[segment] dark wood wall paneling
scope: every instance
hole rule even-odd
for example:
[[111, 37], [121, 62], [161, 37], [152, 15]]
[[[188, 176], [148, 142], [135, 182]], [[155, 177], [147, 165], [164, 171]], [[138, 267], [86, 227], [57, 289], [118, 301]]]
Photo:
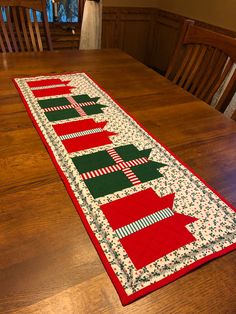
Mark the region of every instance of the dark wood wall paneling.
[[121, 8], [113, 7], [115, 8], [105, 7], [103, 11], [103, 23], [102, 46], [104, 48], [119, 48], [123, 50], [137, 59], [146, 64], [148, 64], [152, 51], [154, 47], [155, 43], [152, 39], [154, 36], [156, 11], [155, 9], [141, 8]]
[[[183, 21], [186, 17], [155, 8], [136, 8], [104, 7], [103, 14], [103, 29], [102, 44], [103, 48], [108, 48], [115, 47], [123, 50], [145, 64], [158, 70], [163, 73], [165, 72], [171, 56], [175, 47]], [[208, 24], [200, 21], [196, 21], [196, 24], [225, 34], [236, 38], [236, 33], [232, 31]]]
[[[185, 17], [155, 8], [137, 8], [115, 7], [103, 7], [103, 23], [102, 48], [118, 48], [123, 50], [145, 64], [158, 70], [164, 74], [175, 46], [182, 23]], [[52, 24], [51, 29], [54, 49], [79, 48], [80, 24], [76, 24], [75, 36], [71, 33], [70, 27], [75, 25]], [[222, 28], [198, 21], [196, 21], [197, 24], [223, 33], [231, 36], [236, 37], [236, 33]]]

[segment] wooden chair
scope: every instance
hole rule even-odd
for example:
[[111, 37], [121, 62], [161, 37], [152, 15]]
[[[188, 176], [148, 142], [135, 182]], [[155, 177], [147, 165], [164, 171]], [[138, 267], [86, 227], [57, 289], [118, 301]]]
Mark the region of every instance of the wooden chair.
[[[230, 37], [195, 25], [193, 21], [185, 20], [181, 34], [174, 53], [170, 62], [165, 76], [184, 89], [201, 99], [210, 104], [214, 95], [225, 80], [227, 76], [230, 72], [234, 63], [236, 62], [236, 40]], [[235, 70], [223, 94], [220, 98], [216, 107], [219, 111], [224, 112], [233, 95], [236, 91], [236, 70]]]
[[[53, 50], [46, 10], [46, 0], [13, 0], [9, 1], [5, 0], [0, 0], [0, 46], [1, 52], [14, 52], [37, 51], [43, 51], [43, 46], [39, 23], [37, 19], [36, 12], [40, 12], [43, 19], [43, 23], [47, 46], [49, 50]], [[4, 23], [4, 13], [6, 20]]]

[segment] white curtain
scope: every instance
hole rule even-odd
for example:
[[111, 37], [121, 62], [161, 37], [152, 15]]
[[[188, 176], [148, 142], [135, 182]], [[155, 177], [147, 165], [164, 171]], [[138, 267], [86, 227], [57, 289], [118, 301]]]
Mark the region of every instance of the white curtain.
[[102, 0], [99, 2], [88, 0], [85, 2], [81, 32], [80, 45], [80, 49], [99, 49], [101, 48], [101, 44], [102, 22]]
[[[212, 100], [211, 105], [215, 107], [216, 106], [218, 102], [229, 82], [233, 74], [236, 69], [236, 64], [234, 64], [231, 69], [229, 73], [224, 81], [221, 85], [218, 90], [214, 96]], [[226, 116], [231, 117], [236, 108], [236, 93], [235, 93], [226, 109], [224, 113]], [[227, 63], [229, 60], [228, 58], [228, 60]]]

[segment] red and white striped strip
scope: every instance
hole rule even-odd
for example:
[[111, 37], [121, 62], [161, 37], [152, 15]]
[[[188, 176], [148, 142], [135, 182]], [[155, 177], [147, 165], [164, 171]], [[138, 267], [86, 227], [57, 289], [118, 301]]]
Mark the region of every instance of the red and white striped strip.
[[[76, 102], [72, 97], [67, 97], [67, 98], [71, 103], [72, 104], [67, 105], [51, 107], [49, 108], [45, 108], [43, 109], [45, 113], [46, 112], [61, 110], [74, 108], [75, 110], [79, 109], [84, 106], [90, 106], [96, 104], [95, 102], [92, 102], [94, 101], [79, 104], [77, 103]], [[71, 102], [70, 98], [71, 100], [72, 98], [73, 102]], [[83, 109], [82, 108], [81, 111], [82, 109], [81, 114], [83, 110], [84, 113]], [[78, 112], [80, 113], [79, 110]]]
[[93, 101], [86, 102], [80, 103], [78, 103], [76, 102], [73, 97], [69, 96], [65, 98], [67, 98], [67, 99], [72, 105], [77, 106], [83, 107], [84, 106], [89, 106], [94, 105], [97, 103]]
[[69, 105], [66, 105], [62, 106], [58, 106], [47, 108], [42, 109], [45, 111], [43, 112], [48, 112], [53, 111], [60, 110], [73, 108], [73, 106]]
[[91, 171], [81, 174], [81, 176], [83, 180], [87, 180], [95, 177], [107, 174], [118, 171], [123, 171], [127, 176], [129, 180], [133, 183], [130, 178], [132, 178], [132, 176], [128, 176], [129, 174], [130, 173], [126, 171], [129, 170], [130, 170], [135, 178], [133, 177], [135, 183], [138, 179], [134, 174], [130, 168], [130, 167], [135, 166], [149, 162], [147, 161], [149, 160], [145, 157], [143, 157], [131, 161], [125, 162], [124, 161], [116, 164], [116, 165], [106, 167]]
[[87, 115], [84, 110], [80, 107], [79, 106], [74, 108], [80, 115], [81, 116], [87, 116]]
[[122, 170], [123, 172], [131, 182], [133, 185], [137, 185], [142, 183], [139, 179], [130, 168], [127, 168]]
[[80, 104], [81, 107], [85, 106], [89, 106], [94, 105], [97, 103], [93, 101], [89, 101], [91, 102], [84, 102]]
[[86, 113], [81, 107], [73, 98], [69, 96], [68, 98], [67, 96], [67, 99], [74, 108], [80, 115], [80, 116], [84, 116], [88, 115]]
[[114, 148], [110, 148], [112, 149], [108, 149], [107, 152], [113, 159], [116, 163], [124, 162], [123, 161], [123, 160], [115, 150]]

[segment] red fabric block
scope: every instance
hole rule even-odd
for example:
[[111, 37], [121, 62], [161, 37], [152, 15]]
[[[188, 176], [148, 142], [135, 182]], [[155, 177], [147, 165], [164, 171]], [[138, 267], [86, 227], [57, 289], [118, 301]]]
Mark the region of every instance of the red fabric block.
[[[96, 133], [89, 134], [73, 138], [67, 139], [62, 140], [62, 142], [66, 148], [69, 153], [87, 149], [95, 147], [103, 146], [104, 145], [110, 144], [113, 142], [108, 137], [112, 135], [116, 135], [116, 133], [103, 130], [103, 131]], [[58, 136], [63, 136], [63, 135], [75, 133], [94, 129], [99, 128], [103, 129], [107, 123], [106, 121], [96, 123], [93, 119], [88, 119], [86, 120], [76, 121], [72, 122], [55, 125], [53, 127]]]
[[[70, 94], [71, 93], [71, 89], [75, 87], [71, 86], [67, 86], [67, 84], [71, 81], [63, 81], [60, 79], [45, 79], [41, 80], [28, 82], [29, 87], [32, 88], [43, 87], [47, 87], [48, 85], [48, 88], [39, 89], [31, 90], [35, 97], [40, 98], [40, 97], [55, 96], [59, 95]], [[58, 87], [55, 87], [55, 85], [58, 85]], [[65, 86], [60, 86], [60, 85], [64, 85]]]
[[63, 84], [66, 85], [71, 81], [63, 81], [60, 79], [45, 79], [41, 80], [33, 81], [28, 82], [28, 86], [31, 88], [35, 87], [50, 86], [55, 85], [59, 85]]
[[164, 208], [168, 207], [172, 209], [174, 200], [174, 194], [170, 194], [161, 198], [155, 193], [155, 191], [150, 188], [139, 192], [129, 196], [107, 204], [103, 205], [102, 209], [113, 229], [117, 229], [123, 226], [133, 222]]
[[97, 147], [109, 144], [113, 143], [112, 142], [109, 138], [110, 135], [115, 135], [110, 132], [104, 131], [105, 132], [94, 134], [92, 134], [77, 138], [63, 140], [62, 142], [66, 148], [69, 153], [70, 153], [91, 148]]
[[107, 122], [107, 121], [100, 122], [96, 122], [92, 119], [91, 118], [89, 119], [79, 121], [75, 121], [66, 123], [58, 124], [53, 126], [54, 129], [59, 136], [67, 134], [79, 132], [92, 129], [98, 128], [102, 128], [102, 129], [106, 126]]
[[[186, 229], [186, 225], [187, 225], [197, 220], [196, 218], [173, 212], [173, 216], [164, 219], [120, 239], [121, 242], [128, 255], [137, 269], [141, 268], [147, 265], [181, 247], [196, 240], [192, 234]], [[174, 193], [161, 198], [151, 189], [151, 188], [101, 206], [101, 208], [108, 220], [112, 228], [115, 230], [140, 219], [166, 208], [173, 209]]]
[[71, 89], [74, 87], [67, 86], [63, 86], [65, 87], [50, 88], [46, 89], [32, 90], [33, 93], [35, 97], [40, 98], [40, 97], [55, 96], [69, 94], [71, 93]]
[[196, 240], [192, 234], [185, 228], [186, 225], [197, 220], [197, 219], [183, 215], [175, 214], [175, 215], [158, 222], [152, 225], [130, 235], [121, 239], [120, 241], [137, 269], [141, 268], [168, 254], [177, 249], [183, 246]]

